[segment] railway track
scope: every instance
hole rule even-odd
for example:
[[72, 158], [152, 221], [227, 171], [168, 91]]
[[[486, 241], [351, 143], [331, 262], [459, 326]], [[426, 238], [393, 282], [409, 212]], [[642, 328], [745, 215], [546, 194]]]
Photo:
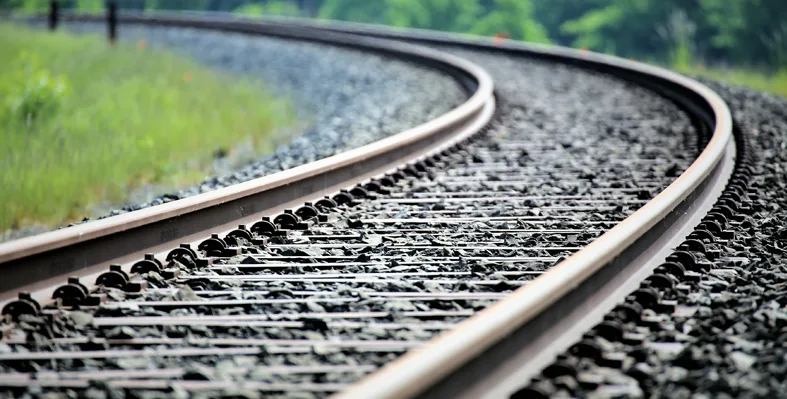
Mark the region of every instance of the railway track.
[[[615, 307], [632, 292], [637, 306], [670, 313], [671, 295], [686, 289], [677, 279], [693, 279], [706, 263], [702, 256], [725, 258], [717, 248], [740, 207], [729, 194], [708, 214], [736, 165], [729, 110], [714, 93], [695, 82], [653, 67], [596, 55], [557, 49], [470, 42], [417, 32], [388, 33], [359, 26], [310, 28], [297, 22], [261, 24], [216, 17], [126, 16], [125, 21], [277, 35], [381, 51], [448, 71], [468, 87], [469, 101], [436, 121], [363, 148], [251, 182], [180, 201], [0, 246], [0, 265], [6, 298], [24, 288], [32, 293], [5, 301], [1, 385], [19, 390], [115, 389], [128, 393], [159, 391], [218, 393], [257, 391], [280, 396], [338, 394], [343, 397], [500, 397], [554, 394], [557, 386], [550, 379], [572, 374], [550, 362], [565, 349], [594, 354], [585, 333], [611, 310], [635, 318]], [[421, 47], [381, 41], [367, 36], [406, 39], [429, 45], [463, 45], [492, 56], [535, 58], [574, 66], [554, 73], [569, 75], [580, 67], [619, 77], [669, 97], [677, 105], [650, 111], [668, 113], [675, 128], [631, 144], [632, 136], [613, 131], [627, 119], [613, 120], [604, 135], [570, 129], [570, 124], [549, 128], [521, 123], [539, 99], [518, 98], [504, 82], [498, 85], [497, 114], [489, 73], [469, 61]], [[621, 101], [615, 105], [624, 116], [633, 99], [622, 94], [636, 87], [608, 78], [620, 91]], [[577, 379], [585, 386], [607, 387], [590, 373]], [[571, 101], [571, 88], [559, 88], [553, 102]], [[745, 169], [745, 146], [738, 145], [738, 171]], [[65, 283], [64, 272], [82, 275]], [[691, 136], [692, 140], [675, 140], [675, 135]]]

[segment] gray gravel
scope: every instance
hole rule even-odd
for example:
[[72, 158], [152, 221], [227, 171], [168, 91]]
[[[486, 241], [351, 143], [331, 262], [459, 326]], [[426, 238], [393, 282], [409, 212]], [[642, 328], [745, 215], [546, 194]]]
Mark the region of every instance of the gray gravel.
[[[191, 29], [120, 26], [119, 39], [129, 41], [146, 40], [149, 45], [169, 48], [207, 65], [241, 76], [261, 79], [273, 93], [292, 99], [297, 113], [298, 131], [287, 131], [281, 141], [289, 142], [278, 147], [275, 152], [249, 164], [237, 166], [230, 160], [220, 159], [215, 162], [215, 175], [197, 185], [173, 192], [171, 187], [149, 186], [134, 192], [128, 204], [119, 209], [113, 209], [118, 205], [103, 204], [86, 217], [106, 217], [163, 203], [264, 176], [361, 146], [418, 125], [439, 116], [463, 102], [469, 96], [453, 78], [429, 68], [366, 52], [326, 45], [256, 36]], [[104, 24], [70, 23], [63, 26], [69, 30], [88, 33], [105, 32]], [[40, 228], [18, 230], [13, 237], [42, 232]]]
[[[680, 281], [690, 287], [690, 291], [661, 290], [666, 299], [676, 299], [679, 312], [672, 314], [647, 311], [643, 313], [660, 320], [657, 325], [648, 327], [631, 322], [622, 325], [623, 331], [641, 333], [644, 337], [642, 344], [634, 345], [594, 338], [603, 353], [622, 353], [626, 357], [620, 367], [599, 367], [591, 360], [568, 356], [565, 361], [574, 363], [581, 377], [565, 376], [543, 379], [530, 386], [555, 396], [587, 397], [720, 398], [774, 398], [787, 396], [787, 262], [785, 256], [787, 245], [787, 201], [783, 193], [787, 185], [787, 99], [713, 81], [706, 81], [730, 106], [737, 125], [748, 137], [757, 162], [747, 195], [741, 203], [752, 208], [738, 224], [727, 225], [736, 236], [725, 243], [705, 244], [721, 251], [721, 256], [711, 259], [701, 256], [710, 266], [697, 281]], [[603, 383], [598, 389], [583, 388], [576, 382], [594, 375]]]
[[[422, 342], [440, 333], [442, 329], [495, 302], [605, 231], [668, 185], [693, 160], [695, 132], [686, 115], [670, 103], [652, 93], [605, 76], [568, 67], [491, 54], [453, 50], [476, 61], [493, 74], [502, 100], [496, 120], [483, 139], [443, 161], [442, 167], [411, 179], [404, 179], [377, 199], [394, 201], [360, 201], [354, 206], [342, 205], [329, 212], [332, 220], [290, 237], [271, 237], [264, 248], [241, 240], [244, 254], [216, 259], [213, 268], [195, 269], [177, 261], [169, 266], [181, 270], [180, 277], [166, 282], [157, 272], [141, 275], [153, 288], [137, 296], [108, 289], [112, 307], [67, 314], [51, 323], [30, 317], [7, 334], [11, 337], [25, 337], [28, 344], [11, 344], [3, 351], [85, 350], [84, 346], [51, 342], [50, 337], [93, 336], [97, 338], [239, 338], [312, 340], [301, 353], [282, 353], [277, 345], [267, 347], [268, 352], [254, 357], [230, 355], [176, 359], [154, 355], [125, 359], [2, 364], [4, 371], [128, 370], [184, 367], [191, 370], [188, 379], [226, 380], [219, 368], [240, 367], [259, 371], [231, 376], [232, 381], [249, 381], [262, 374], [268, 382], [351, 382], [402, 354], [402, 348], [367, 353], [352, 346], [340, 350], [323, 344], [348, 340]], [[239, 315], [276, 316], [309, 314], [307, 323], [288, 326], [245, 325], [241, 321], [223, 326], [93, 326], [91, 317], [142, 316], [194, 316], [203, 321], [209, 316], [234, 317]], [[349, 366], [359, 368], [354, 372], [266, 374], [257, 367], [282, 364]], [[471, 202], [406, 202], [421, 198], [463, 196], [464, 191], [480, 198]], [[325, 313], [383, 311], [384, 317], [328, 317]], [[210, 304], [216, 299], [280, 299], [288, 302]], [[480, 218], [472, 223], [449, 224], [438, 219], [459, 216]], [[327, 256], [341, 257], [345, 265], [327, 265]], [[438, 311], [454, 313], [419, 318], [413, 314]], [[348, 280], [330, 281], [324, 274], [331, 273]], [[136, 349], [119, 343], [113, 349]], [[194, 347], [187, 341], [172, 346]], [[303, 392], [299, 397], [324, 397]], [[560, 232], [538, 232], [538, 229], [556, 229]], [[352, 326], [330, 324], [339, 322], [356, 323]], [[403, 298], [396, 295], [418, 295], [412, 299]]]
[[154, 45], [163, 46], [192, 57], [207, 65], [243, 75], [261, 78], [276, 94], [293, 98], [300, 119], [310, 126], [288, 144], [280, 146], [274, 153], [233, 173], [208, 179], [201, 184], [146, 203], [128, 206], [125, 210], [133, 210], [216, 189], [287, 169], [370, 143], [432, 119], [448, 111], [466, 99], [467, 95], [453, 79], [439, 72], [417, 65], [382, 56], [344, 48], [264, 37], [176, 28], [159, 28], [123, 26], [119, 34], [123, 40], [145, 40]]

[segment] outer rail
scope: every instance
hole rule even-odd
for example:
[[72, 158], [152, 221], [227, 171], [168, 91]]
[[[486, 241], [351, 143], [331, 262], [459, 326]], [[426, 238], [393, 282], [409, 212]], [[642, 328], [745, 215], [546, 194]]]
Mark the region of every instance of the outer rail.
[[[440, 117], [395, 135], [347, 152], [257, 179], [165, 204], [5, 243], [0, 245], [0, 300], [8, 300], [10, 291], [52, 278], [98, 266], [102, 267], [124, 258], [164, 244], [173, 247], [185, 237], [212, 232], [229, 224], [256, 217], [293, 201], [318, 197], [394, 168], [429, 152], [439, 151], [470, 136], [487, 124], [494, 111], [493, 83], [489, 75], [473, 63], [445, 53], [413, 45], [354, 35], [327, 32], [300, 26], [284, 26], [253, 21], [229, 21], [220, 18], [149, 15], [121, 15], [118, 20], [123, 23], [177, 26], [275, 36], [292, 39], [312, 41], [382, 53], [443, 70], [453, 76], [472, 94], [467, 101]], [[66, 19], [90, 21], [101, 20], [98, 16], [71, 16]]]
[[[335, 397], [339, 398], [468, 397], [498, 397], [512, 393], [497, 387], [510, 384], [512, 374], [521, 386], [536, 370], [507, 370], [499, 374], [489, 369], [533, 366], [528, 357], [539, 356], [539, 348], [529, 348], [530, 345], [548, 345], [550, 328], [561, 323], [555, 312], [600, 306], [607, 300], [590, 291], [597, 289], [607, 296], [621, 287], [609, 287], [616, 273], [635, 278], [622, 283], [628, 286], [640, 282], [635, 276], [663, 261], [670, 246], [687, 234], [720, 193], [732, 170], [733, 139], [731, 114], [725, 102], [713, 91], [701, 83], [665, 69], [612, 56], [565, 48], [508, 41], [500, 43], [487, 38], [441, 34], [427, 31], [383, 29], [363, 24], [326, 23], [318, 25], [327, 30], [415, 42], [459, 46], [506, 52], [573, 64], [613, 74], [649, 87], [670, 97], [696, 116], [712, 123], [712, 134], [704, 149], [688, 169], [660, 194], [622, 222], [587, 246], [536, 279], [536, 283], [525, 286], [419, 349], [409, 352]], [[283, 23], [301, 25], [309, 22], [282, 19]], [[542, 367], [550, 359], [540, 359]], [[688, 219], [682, 224], [678, 218]]]

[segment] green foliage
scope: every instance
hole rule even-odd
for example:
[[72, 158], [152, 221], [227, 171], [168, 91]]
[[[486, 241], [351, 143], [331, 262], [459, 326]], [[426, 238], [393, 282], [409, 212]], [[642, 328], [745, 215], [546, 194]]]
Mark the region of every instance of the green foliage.
[[545, 43], [549, 43], [550, 41], [545, 28], [533, 18], [534, 10], [530, 0], [495, 0], [495, 6], [493, 10], [476, 23], [471, 32], [476, 34], [485, 35], [492, 35], [504, 33], [513, 38], [532, 42]]
[[144, 10], [205, 10], [210, 3], [210, 0], [144, 0]]
[[680, 8], [661, 0], [613, 0], [604, 3], [604, 6], [593, 8], [577, 19], [565, 22], [560, 27], [562, 33], [573, 37], [571, 44], [577, 47], [584, 47], [592, 50], [631, 56], [638, 54], [645, 54], [659, 58], [664, 58], [669, 54], [672, 44], [668, 38], [658, 32], [664, 28], [670, 15], [675, 12], [679, 12]]
[[409, 27], [456, 32], [465, 32], [470, 31], [483, 11], [477, 0], [385, 0], [386, 10], [384, 15], [386, 24], [403, 27]]
[[[60, 76], [68, 76], [66, 95], [61, 96], [54, 108], [47, 105], [55, 86], [47, 84], [46, 94], [26, 103], [31, 112], [40, 113], [31, 123], [20, 117], [2, 117], [0, 123], [0, 231], [34, 222], [58, 225], [84, 216], [92, 206], [106, 201], [123, 202], [136, 187], [153, 184], [171, 188], [199, 182], [212, 170], [215, 151], [222, 149], [229, 153], [228, 159], [249, 160], [271, 150], [275, 144], [274, 128], [291, 123], [292, 113], [288, 103], [271, 98], [259, 82], [222, 75], [171, 53], [123, 41], [110, 48], [103, 36], [74, 35], [60, 32], [54, 34], [0, 23], [0, 60], [15, 60], [24, 51], [37, 55], [39, 65], [23, 55], [24, 62], [0, 62], [0, 80], [4, 90], [19, 80], [19, 70], [27, 67], [33, 82], [44, 75], [51, 84]], [[2, 113], [10, 109], [0, 102]]]
[[568, 21], [562, 24], [561, 31], [564, 33], [575, 37], [573, 45], [577, 47], [582, 47], [602, 51], [611, 47], [615, 47], [613, 43], [608, 42], [609, 34], [605, 34], [605, 30], [609, 30], [619, 24], [624, 15], [621, 9], [613, 4], [604, 8], [590, 11], [579, 18], [575, 20]]
[[543, 42], [549, 42], [546, 30], [533, 19], [533, 9], [529, 0], [495, 0], [493, 10], [488, 12], [479, 0], [382, 0], [378, 1], [356, 0], [325, 0], [318, 14], [319, 18], [371, 23], [378, 23], [396, 26], [456, 32], [468, 32], [485, 35], [504, 33], [515, 39]]
[[[550, 42], [665, 63], [688, 65], [699, 59], [712, 64], [763, 68], [774, 71], [787, 67], [787, 0], [781, 0], [132, 0], [127, 0], [122, 7], [146, 9], [229, 11], [247, 15], [315, 16], [319, 18], [488, 35], [502, 35], [533, 42]], [[48, 0], [0, 0], [0, 8], [10, 8], [30, 12], [47, 10]], [[64, 7], [96, 12], [103, 0], [61, 0]]]
[[57, 109], [66, 93], [68, 86], [67, 79], [63, 76], [55, 76], [48, 70], [42, 67], [37, 56], [26, 51], [22, 51], [15, 60], [10, 63], [10, 71], [0, 77], [0, 94], [6, 101], [4, 112], [0, 112], [1, 121], [8, 118], [17, 118], [24, 121], [27, 125], [31, 125], [36, 119], [50, 115]]
[[[132, 0], [125, 0], [123, 7], [141, 7], [145, 9], [231, 11], [246, 15], [315, 16], [319, 18], [488, 35], [502, 34], [517, 39], [538, 42], [550, 42], [665, 63], [688, 65], [698, 59], [714, 64], [764, 68], [774, 72], [787, 66], [787, 0]], [[0, 8], [37, 12], [46, 10], [49, 0], [0, 0]], [[62, 0], [63, 6], [93, 12], [103, 0]]]
[[570, 43], [574, 39], [573, 35], [563, 33], [560, 28], [564, 22], [578, 19], [587, 12], [598, 6], [597, 1], [579, 0], [538, 0], [533, 1], [534, 11], [534, 19], [544, 26], [547, 31], [548, 36], [553, 40], [559, 43], [566, 44]]
[[76, 9], [81, 12], [94, 13], [103, 13], [105, 5], [105, 0], [77, 0], [76, 5]]
[[[751, 65], [766, 65], [773, 69], [787, 66], [787, 20], [783, 19], [787, 12], [787, 0], [619, 0], [603, 1], [585, 0], [585, 6], [590, 5], [581, 16], [563, 22], [559, 27], [559, 32], [563, 39], [558, 42], [600, 51], [613, 52], [624, 56], [657, 59], [675, 63], [684, 64], [699, 56], [712, 62]], [[571, 7], [576, 0], [560, 0], [542, 7]], [[553, 25], [547, 25], [551, 37], [556, 37]], [[553, 8], [552, 14], [567, 15], [565, 11], [555, 12]]]
[[690, 68], [694, 62], [692, 54], [690, 49], [688, 43], [684, 42], [679, 42], [671, 49], [670, 54], [670, 58], [669, 63], [673, 68], [677, 69]]
[[241, 15], [250, 16], [275, 15], [278, 16], [291, 16], [293, 17], [301, 15], [301, 11], [296, 4], [285, 1], [278, 0], [276, 1], [270, 1], [265, 4], [248, 3], [233, 10], [233, 13]]
[[235, 14], [247, 16], [260, 16], [264, 14], [263, 10], [264, 6], [261, 4], [247, 4], [234, 9], [233, 12]]
[[[694, 22], [690, 20], [687, 13], [683, 10], [672, 10], [666, 21], [663, 25], [656, 27], [656, 31], [659, 37], [663, 42], [662, 46], [666, 53], [666, 58], [668, 63], [677, 68], [687, 68], [694, 64], [695, 41], [695, 37], [697, 26]], [[652, 55], [648, 58], [657, 58]]]
[[368, 0], [325, 0], [318, 11], [318, 18], [325, 19], [331, 19], [367, 23], [386, 23], [386, 16], [387, 4], [385, 0], [370, 1]]
[[0, 12], [15, 10], [17, 10], [21, 8], [23, 4], [23, 0], [0, 0]]
[[48, 10], [49, 6], [49, 0], [18, 0], [16, 8], [17, 8], [24, 12], [39, 12], [43, 11]]
[[691, 75], [710, 78], [716, 80], [749, 87], [754, 89], [787, 97], [787, 67], [776, 72], [772, 73], [754, 70], [723, 68], [719, 68], [707, 69], [701, 66], [693, 65], [676, 69], [681, 72]]
[[787, 2], [780, 0], [700, 0], [701, 5], [706, 14], [707, 23], [711, 35], [710, 42], [715, 54], [724, 54], [730, 60], [743, 59], [753, 63], [766, 63], [773, 66], [782, 67], [787, 67], [787, 14]]

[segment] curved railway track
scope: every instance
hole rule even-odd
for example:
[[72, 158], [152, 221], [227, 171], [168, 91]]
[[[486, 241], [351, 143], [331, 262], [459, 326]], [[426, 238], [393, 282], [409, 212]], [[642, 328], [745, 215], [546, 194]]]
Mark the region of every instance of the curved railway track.
[[[468, 101], [439, 119], [357, 150], [243, 184], [132, 213], [0, 245], [0, 274], [3, 278], [6, 353], [0, 354], [0, 385], [22, 389], [82, 389], [108, 387], [142, 390], [230, 391], [244, 389], [285, 396], [307, 392], [320, 396], [338, 392], [340, 397], [503, 397], [550, 393], [523, 384], [537, 375], [557, 357], [632, 292], [642, 307], [671, 312], [669, 291], [648, 298], [660, 280], [651, 274], [690, 278], [703, 263], [691, 251], [719, 257], [715, 243], [739, 209], [726, 194], [716, 203], [736, 165], [735, 173], [746, 173], [743, 137], [733, 138], [729, 109], [712, 91], [691, 80], [661, 69], [605, 56], [561, 49], [458, 39], [424, 32], [393, 32], [353, 25], [308, 26], [298, 21], [262, 23], [216, 17], [128, 16], [120, 21], [275, 35], [383, 52], [442, 69], [459, 79], [471, 93]], [[501, 106], [490, 126], [495, 106], [491, 77], [477, 65], [449, 54], [370, 36], [435, 45], [459, 45], [489, 52], [557, 62], [616, 76], [662, 94], [689, 114], [701, 153], [694, 159], [663, 160], [647, 149], [628, 159], [586, 155], [577, 147], [529, 131], [505, 129], [500, 120], [516, 120], [518, 110]], [[528, 188], [553, 179], [552, 195], [528, 194]], [[626, 142], [600, 142], [613, 153]], [[684, 170], [677, 178], [665, 172], [669, 168]], [[63, 284], [68, 273], [83, 276]], [[21, 288], [31, 292], [11, 300]]]

